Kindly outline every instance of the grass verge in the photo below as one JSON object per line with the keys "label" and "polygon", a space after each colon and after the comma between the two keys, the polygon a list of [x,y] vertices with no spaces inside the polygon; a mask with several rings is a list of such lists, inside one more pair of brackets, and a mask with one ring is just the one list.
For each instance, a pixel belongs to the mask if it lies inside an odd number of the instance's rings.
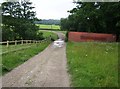
{"label": "grass verge", "polygon": [[78,43],[72,42],[68,42],[67,45],[67,50],[68,68],[69,72],[71,76],[72,86],[75,87],[117,87],[118,85],[118,43],[110,43],[86,42]]}
{"label": "grass verge", "polygon": [[25,48],[33,45],[34,43],[29,44],[27,43],[26,45],[26,43],[22,45],[21,44],[13,45],[9,45],[9,47],[8,47],[5,45],[0,45],[2,48],[2,53],[9,51],[16,50],[16,49]]}
{"label": "grass verge", "polygon": [[5,54],[2,55],[2,75],[3,75],[10,71],[16,67],[23,63],[32,57],[45,49],[50,43],[51,42],[42,42],[44,43],[40,43],[32,45],[31,47],[27,49],[14,52]]}
{"label": "grass verge", "polygon": [[64,34],[65,36],[67,32],[67,31],[58,31]]}

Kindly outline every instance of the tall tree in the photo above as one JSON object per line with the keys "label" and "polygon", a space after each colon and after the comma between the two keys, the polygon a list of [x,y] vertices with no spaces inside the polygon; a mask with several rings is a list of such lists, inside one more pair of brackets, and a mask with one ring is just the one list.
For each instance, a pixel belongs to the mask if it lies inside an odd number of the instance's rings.
{"label": "tall tree", "polygon": [[23,18],[28,19],[32,19],[33,20],[34,19],[36,14],[35,13],[35,12],[31,10],[36,7],[31,6],[32,4],[32,2],[28,2],[27,0],[21,0],[21,6],[23,14]]}
{"label": "tall tree", "polygon": [[68,18],[69,30],[72,28],[74,28],[71,30],[78,31],[92,32],[103,33],[109,33],[116,34],[117,36],[117,40],[119,37],[120,33],[119,24],[118,26],[120,19],[120,12],[119,14],[120,8],[120,3],[116,2],[76,2],[76,7],[69,11],[71,14]]}
{"label": "tall tree", "polygon": [[2,17],[3,31],[4,29],[3,33],[5,35],[4,33],[8,34],[6,33],[8,33],[12,34],[10,33],[16,33],[13,35],[14,36],[10,38],[11,35],[9,35],[8,39],[5,38],[5,39],[4,38],[4,35],[3,38],[4,40],[11,40],[18,39],[35,39],[36,31],[40,28],[36,28],[38,27],[34,24],[34,19],[36,19],[35,16],[35,12],[33,10],[34,7],[32,7],[32,3],[24,0],[22,0],[20,4],[20,2],[3,2],[1,8],[2,6]]}

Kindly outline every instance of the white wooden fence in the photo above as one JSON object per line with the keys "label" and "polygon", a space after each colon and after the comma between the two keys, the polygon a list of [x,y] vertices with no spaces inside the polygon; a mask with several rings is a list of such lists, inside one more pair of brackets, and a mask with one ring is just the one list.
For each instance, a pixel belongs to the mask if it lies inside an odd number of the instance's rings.
{"label": "white wooden fence", "polygon": [[[17,41],[19,40],[12,41],[8,41],[0,42],[0,44],[4,44],[5,45],[6,44],[7,49],[12,42],[12,45],[17,45],[19,43],[21,45],[30,44],[35,43],[35,44],[49,41],[49,39],[44,39],[46,40],[35,41],[37,40],[21,40]],[[8,52],[13,52],[25,49],[32,47],[32,45],[27,45],[29,46],[25,47],[14,49],[9,51],[1,52],[0,55],[10,53]]]}
{"label": "white wooden fence", "polygon": [[35,43],[39,43],[44,42],[49,40],[44,39],[46,40],[35,41],[37,40],[21,40],[9,41],[0,42],[0,45],[5,44],[6,44],[6,45],[8,48],[11,43],[15,45],[19,44],[17,43],[24,45],[22,44],[26,44],[30,43],[28,44]]}

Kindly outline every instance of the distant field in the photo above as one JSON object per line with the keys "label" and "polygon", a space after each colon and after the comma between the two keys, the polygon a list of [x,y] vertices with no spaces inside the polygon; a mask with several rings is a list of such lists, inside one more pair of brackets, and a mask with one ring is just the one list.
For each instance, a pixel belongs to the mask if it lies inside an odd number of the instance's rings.
{"label": "distant field", "polygon": [[72,86],[75,87],[117,87],[118,85],[118,43],[112,43],[88,42],[74,43],[76,42],[68,42],[67,45],[67,54],[68,66],[69,72],[71,76]]}
{"label": "distant field", "polygon": [[56,30],[60,30],[60,26],[58,25],[49,25],[41,24],[37,24],[36,25],[40,27],[38,28],[45,29],[51,29]]}

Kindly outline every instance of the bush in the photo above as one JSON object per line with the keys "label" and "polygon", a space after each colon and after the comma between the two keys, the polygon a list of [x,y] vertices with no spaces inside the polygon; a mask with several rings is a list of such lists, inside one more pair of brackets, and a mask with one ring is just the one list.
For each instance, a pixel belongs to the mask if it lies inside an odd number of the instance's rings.
{"label": "bush", "polygon": [[36,35],[35,39],[38,40],[43,40],[44,39],[43,34],[42,32],[37,32]]}
{"label": "bush", "polygon": [[66,33],[65,42],[68,42],[68,32],[69,34],[68,30]]}
{"label": "bush", "polygon": [[51,41],[55,41],[56,40],[52,37],[51,36]]}
{"label": "bush", "polygon": [[14,29],[10,29],[12,28],[6,26],[2,26],[2,39],[3,41],[10,40],[14,40],[19,36],[12,30]]}

